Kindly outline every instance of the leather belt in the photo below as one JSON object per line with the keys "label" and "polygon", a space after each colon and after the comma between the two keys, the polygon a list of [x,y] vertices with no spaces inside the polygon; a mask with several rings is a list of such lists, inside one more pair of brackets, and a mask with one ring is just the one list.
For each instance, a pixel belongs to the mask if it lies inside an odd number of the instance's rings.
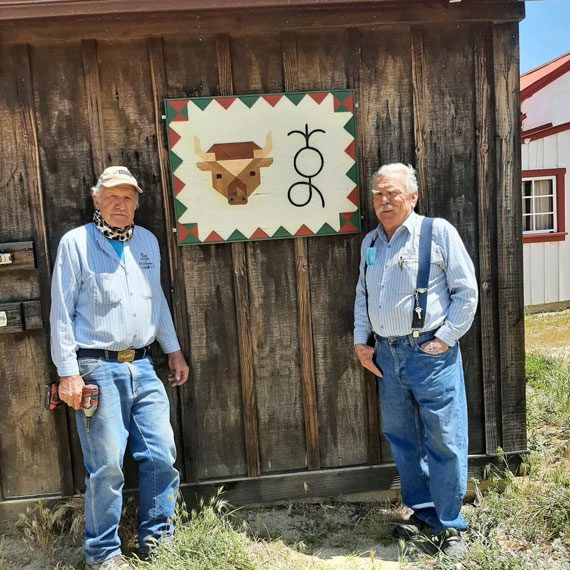
{"label": "leather belt", "polygon": [[119,351],[115,351],[100,349],[79,348],[76,353],[78,358],[92,357],[105,359],[106,360],[115,360],[119,362],[130,362],[142,359],[150,355],[150,346],[149,346],[138,349],[128,349]]}

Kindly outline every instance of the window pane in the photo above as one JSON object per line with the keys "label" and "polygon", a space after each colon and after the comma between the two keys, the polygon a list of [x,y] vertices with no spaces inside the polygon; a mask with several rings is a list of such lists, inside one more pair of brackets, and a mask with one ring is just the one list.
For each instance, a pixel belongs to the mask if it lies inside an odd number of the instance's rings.
{"label": "window pane", "polygon": [[534,203],[534,211],[537,213],[552,213],[554,210],[554,203],[552,197],[542,197],[540,198],[535,198]]}
{"label": "window pane", "polygon": [[554,228],[554,218],[552,214],[547,214],[543,215],[537,215],[534,217],[535,221],[535,230],[552,231]]}
{"label": "window pane", "polygon": [[535,196],[539,196],[552,195],[552,180],[534,180],[534,192]]}
{"label": "window pane", "polygon": [[522,182],[523,190],[523,196],[528,197],[532,196],[532,181],[530,180],[526,180]]}
{"label": "window pane", "polygon": [[551,178],[540,179],[536,178],[530,178],[522,181],[522,197],[523,233],[548,233],[557,231],[556,209],[557,205],[556,187],[556,183],[555,179]]}

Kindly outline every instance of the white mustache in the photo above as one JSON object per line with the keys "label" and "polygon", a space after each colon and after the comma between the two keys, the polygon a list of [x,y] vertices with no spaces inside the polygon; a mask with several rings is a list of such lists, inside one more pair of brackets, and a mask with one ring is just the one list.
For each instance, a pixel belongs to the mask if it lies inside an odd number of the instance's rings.
{"label": "white mustache", "polygon": [[390,204],[386,204],[379,207],[378,209],[380,212],[384,212],[396,210],[394,206]]}

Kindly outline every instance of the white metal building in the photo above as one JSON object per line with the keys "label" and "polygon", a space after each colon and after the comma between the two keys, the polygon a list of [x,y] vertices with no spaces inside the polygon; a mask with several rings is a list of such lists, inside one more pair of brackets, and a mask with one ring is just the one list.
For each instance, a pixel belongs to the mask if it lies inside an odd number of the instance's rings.
{"label": "white metal building", "polygon": [[534,309],[563,308],[570,305],[570,239],[567,235],[570,219],[570,51],[558,58],[521,75],[522,152],[523,240],[524,264],[524,305]]}

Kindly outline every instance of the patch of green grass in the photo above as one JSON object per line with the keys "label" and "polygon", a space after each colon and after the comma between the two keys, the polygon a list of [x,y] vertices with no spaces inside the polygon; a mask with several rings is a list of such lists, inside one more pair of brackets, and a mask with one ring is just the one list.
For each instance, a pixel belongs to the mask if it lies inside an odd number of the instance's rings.
{"label": "patch of green grass", "polygon": [[526,361],[527,396],[528,424],[530,432],[547,424],[567,429],[570,424],[570,366],[555,358],[538,354],[528,354]]}
{"label": "patch of green grass", "polygon": [[236,530],[232,524],[232,514],[227,504],[219,495],[212,498],[208,504],[201,503],[200,508],[187,513],[183,506],[178,506],[174,521],[175,531],[172,540],[160,542],[151,552],[150,558],[146,561],[139,561],[136,567],[157,570],[255,570],[248,557],[246,549],[250,541],[244,534]]}

